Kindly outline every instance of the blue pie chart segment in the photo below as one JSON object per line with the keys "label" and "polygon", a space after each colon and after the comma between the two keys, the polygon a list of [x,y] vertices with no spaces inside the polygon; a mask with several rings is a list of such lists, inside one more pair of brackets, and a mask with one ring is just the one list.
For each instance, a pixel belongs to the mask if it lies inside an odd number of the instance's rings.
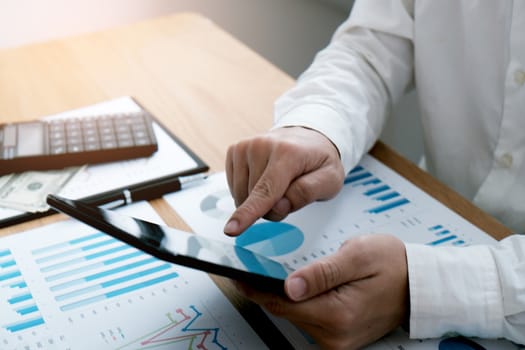
{"label": "blue pie chart segment", "polygon": [[486,348],[475,342],[467,338],[461,337],[452,337],[441,341],[439,345],[439,350],[486,350]]}
{"label": "blue pie chart segment", "polygon": [[254,224],[236,239],[236,244],[250,250],[266,256],[270,256],[274,257],[288,254],[294,251],[301,246],[304,240],[304,235],[300,229],[293,225],[281,222],[266,222]]}

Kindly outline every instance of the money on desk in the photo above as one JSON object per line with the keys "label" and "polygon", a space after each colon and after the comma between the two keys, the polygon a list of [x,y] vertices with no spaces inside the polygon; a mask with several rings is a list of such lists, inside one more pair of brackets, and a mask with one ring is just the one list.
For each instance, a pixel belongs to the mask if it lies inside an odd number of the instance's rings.
{"label": "money on desk", "polygon": [[0,177],[0,207],[2,207],[34,213],[47,211],[49,207],[46,202],[46,196],[51,193],[58,193],[67,183],[82,167],[71,167],[66,169],[47,171],[31,171],[20,173],[16,173]]}

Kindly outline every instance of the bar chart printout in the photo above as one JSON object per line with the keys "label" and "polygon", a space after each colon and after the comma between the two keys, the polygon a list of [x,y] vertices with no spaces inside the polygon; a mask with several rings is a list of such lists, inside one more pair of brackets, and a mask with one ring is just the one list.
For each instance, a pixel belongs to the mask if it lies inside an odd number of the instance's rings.
{"label": "bar chart printout", "polygon": [[[220,237],[271,257],[292,269],[296,269],[336,251],[345,240],[363,234],[386,233],[392,234],[404,241],[434,246],[466,246],[474,244],[493,244],[495,240],[390,169],[367,154],[356,167],[346,175],[342,189],[338,195],[331,200],[313,203],[290,215],[282,222],[270,222],[260,219],[238,238],[227,237],[219,232],[235,209],[227,184],[224,172],[215,174],[207,179],[205,184],[183,191],[163,196],[197,234],[211,234],[216,238]],[[408,339],[408,334],[400,330],[367,348],[371,350],[418,349],[428,350],[467,349],[468,342],[460,339],[437,339],[422,342]],[[310,337],[285,320],[272,318],[281,331],[296,348],[313,349],[319,348]],[[470,344],[477,344],[475,349],[519,349],[513,344],[504,340],[471,340]]]}
{"label": "bar chart printout", "polygon": [[[69,220],[0,239],[0,349],[166,349],[222,349],[267,348],[264,344],[205,273],[164,262],[76,221]],[[140,203],[125,209],[127,214],[153,221],[160,222],[149,205]]]}
{"label": "bar chart printout", "polygon": [[30,290],[10,249],[1,249],[0,252],[0,313],[2,321],[1,325],[4,330],[11,333],[15,333],[33,328],[44,324],[44,320]]}

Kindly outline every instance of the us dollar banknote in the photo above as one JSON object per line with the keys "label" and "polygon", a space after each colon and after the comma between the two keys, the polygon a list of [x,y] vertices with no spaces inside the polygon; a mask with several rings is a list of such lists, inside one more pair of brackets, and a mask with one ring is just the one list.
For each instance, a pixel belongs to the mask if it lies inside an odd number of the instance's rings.
{"label": "us dollar banknote", "polygon": [[72,167],[59,170],[45,171],[31,171],[7,175],[0,178],[0,207],[8,208],[32,213],[48,211],[49,207],[46,202],[46,198],[48,194],[57,194],[82,167]]}

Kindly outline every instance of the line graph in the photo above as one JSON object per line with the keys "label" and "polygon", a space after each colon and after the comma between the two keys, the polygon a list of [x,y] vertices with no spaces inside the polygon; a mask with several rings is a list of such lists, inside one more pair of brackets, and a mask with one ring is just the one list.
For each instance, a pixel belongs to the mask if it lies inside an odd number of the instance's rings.
{"label": "line graph", "polygon": [[222,345],[219,339],[220,327],[204,327],[195,325],[203,315],[194,305],[190,305],[185,309],[181,308],[177,308],[174,313],[166,313],[166,324],[142,336],[135,339],[131,342],[117,349],[126,350],[133,349],[137,350],[142,349],[161,348],[165,347],[171,349],[198,349],[202,350],[215,349],[227,350],[226,346]]}

